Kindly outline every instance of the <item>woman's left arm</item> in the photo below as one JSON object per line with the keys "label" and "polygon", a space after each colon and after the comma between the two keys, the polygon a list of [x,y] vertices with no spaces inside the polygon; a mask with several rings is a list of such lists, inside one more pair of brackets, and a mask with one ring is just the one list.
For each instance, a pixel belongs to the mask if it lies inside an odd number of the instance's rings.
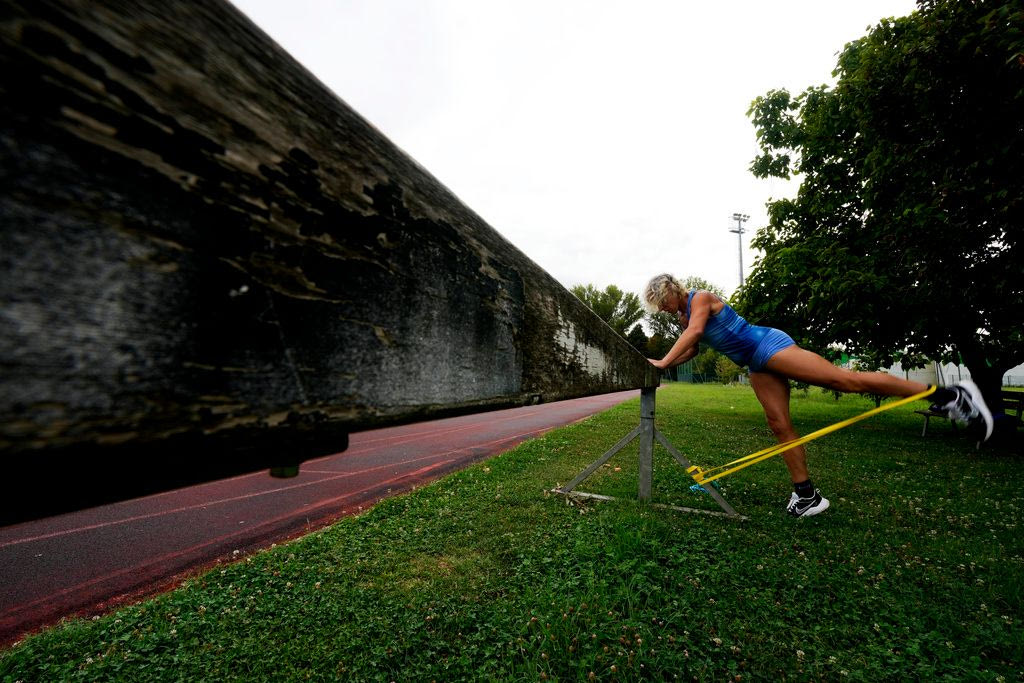
{"label": "woman's left arm", "polygon": [[674,367],[682,364],[692,359],[697,355],[699,348],[698,344],[695,344],[674,360],[670,367]]}

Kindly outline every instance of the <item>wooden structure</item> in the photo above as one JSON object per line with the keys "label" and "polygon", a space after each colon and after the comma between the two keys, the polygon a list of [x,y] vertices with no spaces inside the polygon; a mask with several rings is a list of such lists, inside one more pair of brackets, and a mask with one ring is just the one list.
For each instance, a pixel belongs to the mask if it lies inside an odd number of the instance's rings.
{"label": "wooden structure", "polygon": [[292,472],[302,459],[343,450],[352,430],[658,384],[654,368],[594,314],[291,58],[226,1],[0,0],[0,448],[7,489],[40,501],[38,508],[7,505],[3,518],[40,514],[266,467]]}

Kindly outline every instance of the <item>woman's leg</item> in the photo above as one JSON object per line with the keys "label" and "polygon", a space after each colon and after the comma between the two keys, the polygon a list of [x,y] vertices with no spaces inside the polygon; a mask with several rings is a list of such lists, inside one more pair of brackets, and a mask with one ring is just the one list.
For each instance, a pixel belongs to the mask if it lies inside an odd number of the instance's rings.
{"label": "woman's leg", "polygon": [[[799,437],[792,424],[789,407],[790,389],[788,380],[776,374],[765,372],[750,372],[750,383],[764,410],[768,425],[777,439],[781,443],[795,439]],[[806,453],[803,446],[798,446],[783,452],[783,458],[794,483],[804,482],[809,479],[806,461]]]}
{"label": "woman's leg", "polygon": [[926,390],[929,385],[907,380],[881,372],[861,372],[848,370],[834,365],[819,355],[794,345],[781,350],[771,357],[764,367],[767,371],[798,381],[850,393],[870,393],[888,396],[911,396]]}

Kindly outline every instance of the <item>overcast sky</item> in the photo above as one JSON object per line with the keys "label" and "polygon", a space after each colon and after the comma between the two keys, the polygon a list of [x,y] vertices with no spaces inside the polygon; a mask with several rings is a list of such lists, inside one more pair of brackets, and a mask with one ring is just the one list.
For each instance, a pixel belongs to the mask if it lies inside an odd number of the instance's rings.
{"label": "overcast sky", "polygon": [[739,253],[733,212],[748,213],[742,263],[747,274],[756,255],[748,246],[754,231],[766,223],[766,201],[795,193],[795,184],[755,179],[747,169],[757,152],[755,133],[746,113],[753,98],[780,86],[794,92],[831,81],[838,51],[884,17],[905,16],[915,9],[913,0],[741,0],[737,2],[553,0],[233,0],[234,4],[346,102],[427,169],[476,213],[567,287],[577,284],[615,285],[638,294],[649,277],[660,272],[702,276],[730,293],[739,285]]}

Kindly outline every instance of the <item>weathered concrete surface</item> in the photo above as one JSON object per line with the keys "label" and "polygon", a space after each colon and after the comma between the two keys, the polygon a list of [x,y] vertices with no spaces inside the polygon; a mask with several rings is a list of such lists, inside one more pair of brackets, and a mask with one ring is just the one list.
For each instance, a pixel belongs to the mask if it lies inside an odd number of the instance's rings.
{"label": "weathered concrete surface", "polygon": [[67,486],[65,496],[105,486],[118,496],[342,450],[349,431],[446,415],[656,385],[653,369],[582,304],[315,79],[229,4],[222,2],[0,0],[0,445],[7,484],[22,487],[27,476],[44,468]]}

